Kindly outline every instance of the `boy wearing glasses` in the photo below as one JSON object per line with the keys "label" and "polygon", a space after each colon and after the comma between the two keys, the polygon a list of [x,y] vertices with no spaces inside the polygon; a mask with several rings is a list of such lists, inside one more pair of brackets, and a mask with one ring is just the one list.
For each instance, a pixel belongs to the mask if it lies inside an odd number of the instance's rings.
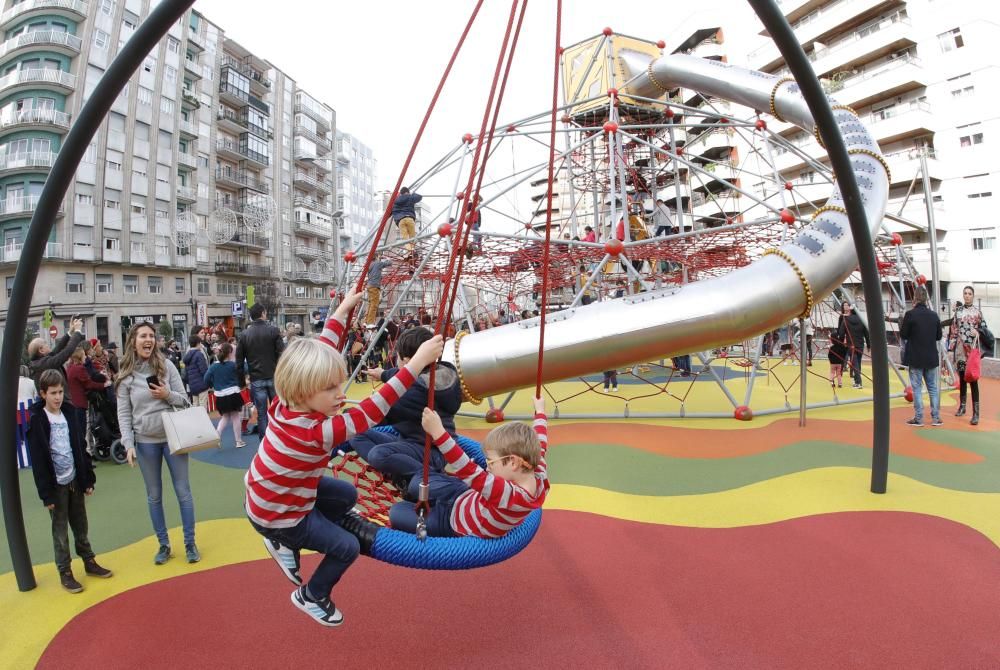
{"label": "boy wearing glasses", "polygon": [[[431,472],[429,476],[429,510],[426,520],[427,535],[440,537],[469,536],[498,539],[517,526],[534,510],[542,506],[550,487],[545,459],[547,444],[547,429],[544,399],[534,398],[534,426],[518,422],[504,424],[492,430],[482,444],[487,462],[485,470],[467,456],[445,429],[438,414],[425,407],[421,424],[446,460],[446,474]],[[390,523],[393,528],[415,533],[418,518],[413,502],[398,502],[390,509]],[[413,477],[408,493],[414,500],[419,493],[420,477]]]}

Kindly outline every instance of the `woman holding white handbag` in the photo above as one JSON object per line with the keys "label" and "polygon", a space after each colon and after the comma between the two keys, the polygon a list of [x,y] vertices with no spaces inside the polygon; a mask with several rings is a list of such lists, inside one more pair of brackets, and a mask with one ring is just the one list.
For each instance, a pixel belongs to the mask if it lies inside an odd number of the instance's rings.
{"label": "woman holding white handbag", "polygon": [[127,461],[134,467],[137,459],[143,476],[151,521],[160,546],[153,560],[159,566],[172,557],[162,501],[162,461],[166,460],[180,508],[187,561],[191,564],[200,561],[200,554],[195,543],[195,519],[193,499],[190,486],[188,456],[171,454],[167,442],[162,416],[165,411],[190,406],[178,370],[164,356],[157,346],[156,333],[152,324],[143,321],[132,327],[127,336],[116,384],[118,414],[122,444],[126,447]]}

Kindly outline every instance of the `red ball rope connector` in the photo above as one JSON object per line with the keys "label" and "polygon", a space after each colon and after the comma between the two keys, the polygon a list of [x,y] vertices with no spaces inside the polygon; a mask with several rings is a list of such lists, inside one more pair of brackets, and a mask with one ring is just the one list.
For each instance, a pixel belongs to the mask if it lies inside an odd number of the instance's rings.
{"label": "red ball rope connector", "polygon": [[787,225],[793,225],[796,219],[794,214],[790,210],[786,209],[782,209],[780,213],[780,218],[781,222]]}
{"label": "red ball rope connector", "polygon": [[656,46],[661,50],[665,48],[666,44],[664,40],[659,40],[656,42]]}
{"label": "red ball rope connector", "polygon": [[471,144],[474,138],[474,136],[470,133],[465,133],[462,138],[463,142],[467,144]]}
{"label": "red ball rope connector", "polygon": [[760,131],[763,131],[767,129],[767,125],[765,121],[762,119],[758,119],[755,123],[755,128]]}
{"label": "red ball rope connector", "polygon": [[617,123],[612,121],[608,121],[603,124],[603,130],[608,133],[613,133],[617,132],[619,127]]}
{"label": "red ball rope connector", "polygon": [[353,263],[357,258],[354,252],[349,251],[345,253],[344,258],[345,262],[349,263]]}
{"label": "red ball rope connector", "polygon": [[610,97],[617,97],[618,95],[618,89],[613,87],[612,87],[607,90],[607,95]]}
{"label": "red ball rope connector", "polygon": [[891,240],[891,244],[894,246],[898,246],[902,244],[903,240],[902,236],[898,233],[892,233]]}
{"label": "red ball rope connector", "polygon": [[789,191],[793,191],[793,186],[792,182],[785,182],[784,186],[785,190]]}
{"label": "red ball rope connector", "polygon": [[665,110],[665,114],[666,118],[673,118],[675,114],[673,110],[669,107],[668,106]]}
{"label": "red ball rope connector", "polygon": [[337,298],[337,293],[336,289],[332,289],[329,293],[329,298],[333,299]]}
{"label": "red ball rope connector", "polygon": [[748,406],[742,405],[735,408],[734,413],[734,418],[741,421],[751,421],[753,418],[753,412]]}
{"label": "red ball rope connector", "polygon": [[515,125],[512,124],[507,126],[507,132],[510,133],[517,132],[517,129]]}
{"label": "red ball rope connector", "polygon": [[602,29],[602,34],[609,37],[613,35],[614,33],[613,29],[610,27],[606,27]]}
{"label": "red ball rope connector", "polygon": [[437,231],[440,237],[445,237],[451,235],[452,231],[452,226],[448,223],[443,223],[438,226]]}
{"label": "red ball rope connector", "polygon": [[564,114],[560,119],[562,123],[567,124],[571,123],[572,122],[572,118],[569,114]]}
{"label": "red ball rope connector", "polygon": [[496,423],[500,423],[504,421],[504,413],[502,409],[498,408],[490,408],[486,413],[485,418],[486,422],[492,424]]}
{"label": "red ball rope connector", "polygon": [[624,248],[623,244],[620,240],[612,239],[605,242],[604,246],[605,252],[615,257],[619,256],[623,252]]}

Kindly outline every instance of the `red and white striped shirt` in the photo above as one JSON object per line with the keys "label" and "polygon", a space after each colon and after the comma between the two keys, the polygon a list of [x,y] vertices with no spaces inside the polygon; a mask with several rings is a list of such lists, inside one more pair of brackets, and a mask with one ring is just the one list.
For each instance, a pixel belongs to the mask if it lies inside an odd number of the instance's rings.
{"label": "red and white striped shirt", "polygon": [[[413,373],[404,366],[397,374],[357,407],[346,409],[343,413],[330,417],[318,412],[298,412],[290,409],[275,398],[268,409],[267,431],[245,477],[246,492],[245,509],[251,521],[265,528],[285,528],[294,526],[311,511],[315,503],[318,482],[325,472],[334,447],[379,423],[393,403],[397,401],[415,380]],[[346,329],[343,321],[331,317],[319,339],[337,349]]]}
{"label": "red and white striped shirt", "polygon": [[533,426],[541,445],[540,461],[534,472],[536,486],[533,494],[514,483],[494,475],[481,467],[467,455],[447,433],[436,439],[435,444],[447,460],[446,471],[464,481],[471,488],[455,500],[450,519],[451,527],[457,534],[488,538],[498,538],[520,524],[532,511],[541,507],[550,488],[545,457],[547,448],[547,428],[545,413],[535,413]]}

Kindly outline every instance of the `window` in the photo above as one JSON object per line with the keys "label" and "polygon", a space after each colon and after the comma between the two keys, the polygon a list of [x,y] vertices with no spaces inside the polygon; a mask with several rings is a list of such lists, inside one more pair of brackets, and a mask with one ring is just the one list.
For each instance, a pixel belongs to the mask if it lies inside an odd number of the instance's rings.
{"label": "window", "polygon": [[176,38],[168,37],[167,40],[167,51],[170,53],[179,53],[180,42]]}
{"label": "window", "polygon": [[208,249],[204,247],[196,247],[196,262],[201,263],[208,263],[209,261]]}
{"label": "window", "polygon": [[968,194],[968,198],[973,199],[985,198],[992,197],[992,191],[985,191],[987,192],[972,193]]}
{"label": "window", "polygon": [[186,285],[185,278],[181,277],[177,277],[175,280],[175,294],[184,294],[186,289]]}
{"label": "window", "polygon": [[14,280],[14,276],[8,276],[5,278],[6,288],[6,295],[8,299],[12,297],[12,292]]}
{"label": "window", "polygon": [[112,210],[120,210],[120,201],[115,199],[105,198],[105,208]]}
{"label": "window", "polygon": [[77,294],[81,294],[85,293],[84,280],[84,273],[66,273],[66,280],[65,287],[66,293]]}
{"label": "window", "polygon": [[93,42],[96,49],[107,50],[110,37],[108,33],[99,29],[95,29],[93,38]]}
{"label": "window", "polygon": [[138,295],[138,275],[123,275],[123,280],[124,294],[129,295]]}
{"label": "window", "polygon": [[121,240],[117,238],[104,238],[104,249],[111,251],[120,251],[121,247]]}
{"label": "window", "polygon": [[95,279],[95,290],[97,295],[106,294],[113,294],[113,275],[109,274],[96,274]]}
{"label": "window", "polygon": [[131,213],[138,215],[144,215],[146,210],[145,204],[137,203],[131,203]]}
{"label": "window", "polygon": [[76,195],[77,205],[82,206],[93,206],[93,195],[91,194],[77,193]]}
{"label": "window", "polygon": [[216,288],[218,296],[236,296],[241,295],[239,282],[234,280],[230,280],[216,279]]}
{"label": "window", "polygon": [[109,158],[107,161],[107,167],[108,171],[118,172],[122,172],[122,165],[120,158],[114,159]]}
{"label": "window", "polygon": [[960,147],[965,148],[975,145],[983,144],[984,137],[983,133],[974,133],[976,134],[967,135],[959,137],[960,143]]}
{"label": "window", "polygon": [[959,28],[956,28],[938,35],[939,44],[941,48],[942,52],[946,53],[955,49],[964,47],[964,41]]}
{"label": "window", "polygon": [[100,11],[105,14],[109,16],[113,14],[114,10],[114,0],[101,0],[100,5]]}
{"label": "window", "polygon": [[996,238],[995,228],[980,228],[976,229],[970,229],[972,240],[972,247],[974,251],[985,250],[989,250],[995,248]]}
{"label": "window", "polygon": [[174,113],[175,105],[174,101],[169,99],[165,97],[161,97],[160,110],[165,115],[173,115]]}
{"label": "window", "polygon": [[139,85],[137,93],[137,102],[140,104],[151,106],[152,100],[152,90]]}
{"label": "window", "polygon": [[209,278],[205,277],[197,277],[197,294],[201,296],[210,295],[210,282]]}
{"label": "window", "polygon": [[955,89],[951,91],[952,98],[959,98],[968,97],[974,95],[974,86],[969,85],[963,88]]}
{"label": "window", "polygon": [[148,279],[148,290],[149,294],[153,295],[157,295],[162,294],[163,285],[162,277],[156,276],[149,276]]}

